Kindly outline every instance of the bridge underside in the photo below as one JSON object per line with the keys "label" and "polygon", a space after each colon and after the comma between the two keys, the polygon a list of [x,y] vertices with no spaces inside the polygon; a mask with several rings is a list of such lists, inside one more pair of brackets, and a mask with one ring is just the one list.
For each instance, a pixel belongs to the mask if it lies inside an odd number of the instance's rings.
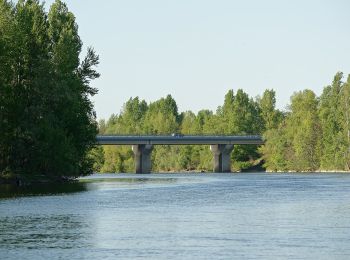
{"label": "bridge underside", "polygon": [[[231,172],[231,164],[230,155],[235,145],[218,144],[220,145],[210,145],[210,148],[213,154],[214,159],[214,163],[213,170],[215,172],[221,173],[226,172]],[[151,163],[151,153],[153,149],[153,145],[146,145],[142,144],[140,145],[132,145],[132,149],[134,153],[135,167],[135,172],[139,174],[143,174],[150,173],[152,168]]]}

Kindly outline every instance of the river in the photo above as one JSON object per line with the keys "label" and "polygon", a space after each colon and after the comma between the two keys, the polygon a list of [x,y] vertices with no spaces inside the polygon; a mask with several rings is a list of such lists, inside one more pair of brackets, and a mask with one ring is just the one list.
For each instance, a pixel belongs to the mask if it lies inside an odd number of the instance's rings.
{"label": "river", "polygon": [[81,178],[80,183],[40,187],[15,189],[8,186],[0,186],[0,259],[185,259],[350,259],[350,174],[279,174],[259,173],[225,174],[192,174],[155,174],[145,175],[123,174],[97,175]]}

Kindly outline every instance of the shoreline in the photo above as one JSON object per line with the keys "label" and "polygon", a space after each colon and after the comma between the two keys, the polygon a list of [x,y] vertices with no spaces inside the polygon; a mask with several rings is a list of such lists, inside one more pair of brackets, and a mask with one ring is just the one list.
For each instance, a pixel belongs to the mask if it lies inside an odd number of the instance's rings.
{"label": "shoreline", "polygon": [[[31,176],[9,175],[0,175],[0,185],[28,186],[33,185],[42,185],[46,184],[48,185],[57,183],[61,184],[66,183],[73,183],[79,181],[79,177],[75,178],[60,177],[52,179],[42,175],[40,176]],[[350,174],[350,171],[338,170],[330,170],[308,171],[271,171],[268,170],[264,171],[234,171],[221,174],[253,173],[264,173],[271,174],[269,173],[284,174]],[[215,173],[211,171],[184,170],[186,171],[170,171],[154,172],[148,173],[151,174],[205,174],[203,175]],[[123,172],[95,172],[91,174],[126,174],[135,175],[135,173]],[[138,174],[141,176],[147,176],[148,174]],[[84,175],[80,177],[85,177]]]}
{"label": "shoreline", "polygon": [[59,176],[61,177],[54,178],[50,178],[44,175],[29,176],[27,175],[0,175],[0,185],[7,185],[22,186],[26,186],[46,184],[50,185],[51,184],[64,183],[68,183],[77,182],[77,178],[70,178]]}
{"label": "shoreline", "polygon": [[340,170],[324,170],[308,171],[295,171],[291,170],[287,171],[274,171],[266,170],[267,173],[297,173],[295,174],[302,173],[350,173],[350,171]]}
{"label": "shoreline", "polygon": [[[286,174],[291,173],[296,174],[303,173],[308,174],[306,173],[312,174],[317,173],[315,174],[321,173],[319,174],[328,173],[350,173],[350,171],[342,171],[338,170],[330,171],[271,171],[265,170],[267,171],[234,171],[223,173],[221,174],[226,174],[247,173],[271,173]],[[210,171],[202,171],[190,170],[188,171],[169,171],[153,172],[145,174],[139,174],[140,176],[144,175],[153,174],[204,174],[212,174],[216,172]],[[137,173],[131,172],[95,172],[92,174],[135,174]]]}

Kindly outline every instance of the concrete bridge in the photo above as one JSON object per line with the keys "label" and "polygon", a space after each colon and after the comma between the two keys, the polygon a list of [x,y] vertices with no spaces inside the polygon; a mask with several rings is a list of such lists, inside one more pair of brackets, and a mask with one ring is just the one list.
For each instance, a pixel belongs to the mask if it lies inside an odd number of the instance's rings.
{"label": "concrete bridge", "polygon": [[187,136],[176,134],[169,136],[155,136],[147,135],[141,136],[101,135],[96,137],[97,144],[102,145],[131,145],[135,156],[135,169],[136,173],[150,173],[151,169],[151,153],[154,145],[209,145],[214,157],[214,166],[213,168],[214,172],[230,172],[231,168],[230,155],[235,145],[246,145],[250,144],[257,145],[262,145],[264,142],[261,136]]}

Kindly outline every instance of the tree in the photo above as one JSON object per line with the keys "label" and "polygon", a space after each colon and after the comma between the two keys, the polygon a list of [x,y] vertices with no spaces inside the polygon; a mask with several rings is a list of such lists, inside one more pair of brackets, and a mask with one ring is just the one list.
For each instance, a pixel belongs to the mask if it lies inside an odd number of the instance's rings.
{"label": "tree", "polygon": [[11,12],[7,13],[8,19],[12,24],[12,29],[15,31],[3,36],[7,39],[10,48],[6,50],[10,58],[7,63],[8,69],[4,71],[7,88],[8,100],[5,105],[7,112],[3,115],[7,123],[8,127],[5,131],[6,138],[5,142],[6,150],[2,155],[8,158],[5,166],[0,171],[8,171],[17,174],[34,174],[42,172],[43,163],[41,163],[42,153],[39,148],[41,144],[41,137],[40,124],[49,116],[45,113],[47,108],[45,101],[46,89],[51,87],[50,76],[49,43],[47,32],[48,25],[43,6],[37,1],[18,1],[17,5],[12,7]]}
{"label": "tree", "polygon": [[115,133],[124,134],[140,134],[144,132],[142,128],[145,115],[148,109],[148,107],[147,103],[143,100],[140,101],[138,97],[134,97],[136,98],[131,98],[125,103],[122,111],[119,118],[118,126],[115,130]]}
{"label": "tree", "polygon": [[158,135],[165,134],[170,134],[178,131],[179,127],[180,115],[178,114],[178,110],[176,102],[169,94],[166,98],[162,98],[155,102],[150,104],[145,117],[145,122],[144,127],[145,133]]}
{"label": "tree", "polygon": [[264,161],[265,161],[264,166],[267,170],[272,171],[289,171],[288,163],[290,159],[291,159],[293,155],[291,141],[288,137],[286,131],[286,127],[285,122],[282,122],[278,128],[269,130],[264,133],[265,145],[261,147],[262,152]]}
{"label": "tree", "polygon": [[323,92],[320,98],[319,116],[321,121],[322,132],[321,149],[322,154],[321,157],[321,169],[328,170],[341,169],[345,169],[347,162],[346,158],[348,149],[346,131],[344,128],[344,122],[346,122],[346,112],[344,115],[344,111],[347,111],[348,102],[346,100],[347,91],[343,92],[343,81],[342,83],[343,73],[338,72],[335,76],[331,85],[324,88]]}
{"label": "tree", "polygon": [[270,128],[264,135],[266,141],[265,145],[262,149],[265,161],[265,165],[268,170],[276,171],[277,170],[284,171],[288,170],[305,171],[313,171],[318,169],[320,164],[320,141],[321,129],[318,114],[318,101],[316,96],[310,89],[295,93],[291,98],[290,111],[283,122],[279,124],[278,128]]}
{"label": "tree", "polygon": [[262,97],[258,101],[260,109],[260,115],[263,121],[263,128],[264,130],[268,130],[277,128],[282,119],[282,113],[277,110],[276,109],[276,94],[274,90],[270,90],[269,89],[265,90]]}
{"label": "tree", "polygon": [[12,135],[12,129],[14,129],[14,125],[13,118],[15,110],[15,106],[13,94],[11,87],[11,81],[15,79],[15,75],[11,67],[15,62],[14,54],[16,49],[15,41],[16,37],[15,34],[16,32],[13,11],[13,6],[5,0],[0,0],[0,131],[1,135],[0,142],[0,173],[9,170],[10,152],[10,147]]}
{"label": "tree", "polygon": [[201,126],[200,126],[196,116],[192,111],[187,111],[183,113],[182,112],[181,118],[182,116],[181,127],[181,133],[187,135],[195,134],[201,131]]}
{"label": "tree", "polygon": [[343,116],[344,120],[342,121],[343,129],[343,135],[345,140],[343,149],[344,149],[345,164],[345,169],[348,170],[350,169],[350,75],[348,75],[346,83],[343,84],[342,88],[341,103],[343,114]]}
{"label": "tree", "polygon": [[[134,97],[136,98],[131,98],[125,103],[121,112],[119,115],[112,115],[107,123],[100,124],[100,134],[140,134],[144,133],[143,126],[144,118],[147,111],[148,107],[147,103],[143,100],[140,101],[138,97]],[[101,168],[101,172],[115,172],[132,171],[133,153],[130,146],[105,146],[103,149],[105,159]],[[101,126],[103,131],[101,133]]]}
{"label": "tree", "polygon": [[304,91],[295,93],[291,98],[291,113],[289,117],[287,117],[287,135],[291,140],[291,144],[293,149],[294,155],[289,162],[289,168],[293,170],[303,170],[310,171],[319,169],[320,162],[319,143],[321,131],[317,109],[318,105],[318,101],[315,94],[310,90],[304,90]]}
{"label": "tree", "polygon": [[[323,93],[319,99],[311,90],[296,92],[291,98],[288,110],[283,113],[276,108],[275,90],[266,90],[260,98],[253,99],[241,89],[236,92],[229,90],[225,96],[223,104],[214,113],[209,110],[201,110],[196,114],[190,111],[179,114],[175,100],[169,95],[149,104],[136,98],[128,100],[119,116],[114,114],[106,123],[101,125],[104,133],[140,133],[166,135],[179,131],[184,134],[251,135],[263,135],[266,142],[260,149],[254,145],[236,145],[231,155],[232,169],[241,170],[259,163],[264,159],[265,167],[272,171],[314,171],[320,169],[340,170],[349,168],[350,160],[350,75],[345,83],[342,82],[343,73],[338,73],[335,77],[332,84],[324,89]],[[204,170],[209,172],[212,168],[212,154],[208,146],[192,145],[184,146],[156,146],[152,154],[153,171]],[[113,148],[109,147],[105,150],[105,161],[103,169],[129,171],[133,170],[132,159],[133,155],[129,147],[123,147]]]}
{"label": "tree", "polygon": [[90,87],[90,81],[100,76],[93,68],[98,64],[98,57],[90,47],[86,56],[80,63],[79,57],[82,46],[73,14],[69,12],[65,4],[58,0],[51,6],[48,16],[42,4],[35,0],[21,0],[14,6],[5,1],[0,0],[0,28],[1,35],[0,48],[5,51],[0,54],[2,61],[0,66],[1,86],[4,90],[0,96],[0,116],[2,123],[2,133],[5,138],[1,141],[0,166],[0,172],[9,172],[23,176],[44,175],[48,178],[53,179],[83,175],[91,173],[93,161],[88,155],[88,151],[93,147],[97,130],[94,109],[89,97],[97,93],[96,89]]}

